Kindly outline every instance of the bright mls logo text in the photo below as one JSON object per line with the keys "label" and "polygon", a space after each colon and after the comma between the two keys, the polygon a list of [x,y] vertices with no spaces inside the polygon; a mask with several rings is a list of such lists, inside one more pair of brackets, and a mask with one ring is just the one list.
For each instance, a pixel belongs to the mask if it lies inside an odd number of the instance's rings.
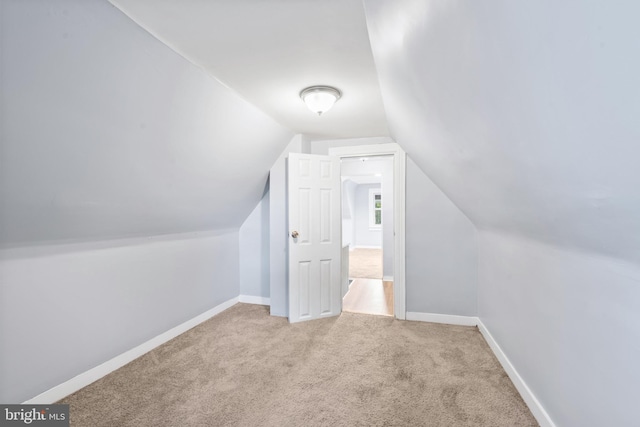
{"label": "bright mls logo text", "polygon": [[69,410],[68,405],[0,405],[4,413],[4,420],[0,419],[0,425],[4,426],[19,425],[30,425],[33,423],[34,426],[68,426],[69,418],[68,419]]}

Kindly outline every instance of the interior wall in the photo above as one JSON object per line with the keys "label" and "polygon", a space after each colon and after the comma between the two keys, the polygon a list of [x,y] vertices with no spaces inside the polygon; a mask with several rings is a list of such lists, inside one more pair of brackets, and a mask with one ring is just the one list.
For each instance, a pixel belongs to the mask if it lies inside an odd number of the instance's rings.
{"label": "interior wall", "polygon": [[239,261],[240,271],[239,275],[240,287],[240,295],[257,296],[263,298],[270,298],[270,283],[269,228],[270,218],[269,213],[270,209],[269,200],[269,183],[267,183],[264,195],[239,229]]}
{"label": "interior wall", "polygon": [[343,246],[347,245],[350,247],[355,247],[355,228],[354,224],[355,220],[355,189],[357,188],[357,184],[351,180],[347,180],[342,182],[342,240]]}
{"label": "interior wall", "polygon": [[238,232],[233,231],[224,233],[195,233],[170,236],[7,250],[0,251],[0,402],[21,403],[90,369],[234,297],[239,295]]}
{"label": "interior wall", "polygon": [[369,195],[370,190],[376,190],[381,191],[381,184],[361,184],[356,187],[355,194],[355,247],[374,247],[382,249],[382,228],[374,229],[370,229],[370,202]]}
{"label": "interior wall", "polygon": [[268,170],[293,134],[146,32],[108,2],[98,0],[2,1],[1,123],[0,192],[2,215],[0,222],[0,246],[8,247],[60,242],[85,241],[209,230],[239,228],[262,195]]}
{"label": "interior wall", "polygon": [[408,155],[407,161],[406,204],[406,278],[407,312],[414,312],[471,316],[477,316],[477,239],[475,226],[419,168]]}
{"label": "interior wall", "polygon": [[29,1],[2,1],[2,60],[0,64],[0,208],[0,382],[0,402],[21,403],[239,294],[239,236],[237,230],[263,194],[268,169],[293,134],[148,34],[106,1],[37,0]]}
{"label": "interior wall", "polygon": [[365,0],[368,28],[391,135],[445,194],[480,228],[498,230],[576,250],[600,253],[640,264],[640,232],[640,203],[636,183],[640,181],[640,171],[636,160],[640,154],[640,85],[636,85],[640,69],[640,56],[628,54],[640,50],[640,28],[634,18],[640,14],[640,2],[624,0],[612,7],[607,0],[590,0],[578,3],[547,0],[512,2],[499,0],[452,2],[414,0]]}
{"label": "interior wall", "polygon": [[479,235],[479,315],[508,358],[558,426],[629,426],[637,424],[637,386],[640,382],[640,318],[637,311],[640,306],[640,269],[637,265],[605,256],[574,252],[513,235],[482,231]]}
{"label": "interior wall", "polygon": [[381,144],[394,142],[390,137],[369,137],[367,138],[350,138],[340,139],[318,140],[310,141],[310,154],[328,155],[330,148],[351,146]]}

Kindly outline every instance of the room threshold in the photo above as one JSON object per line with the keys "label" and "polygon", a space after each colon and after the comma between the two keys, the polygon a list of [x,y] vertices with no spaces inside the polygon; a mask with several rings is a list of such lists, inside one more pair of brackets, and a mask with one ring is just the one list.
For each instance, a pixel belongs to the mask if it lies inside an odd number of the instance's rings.
{"label": "room threshold", "polygon": [[354,278],[349,287],[349,290],[343,298],[343,312],[378,315],[394,317],[393,281],[384,281],[380,279],[360,278]]}

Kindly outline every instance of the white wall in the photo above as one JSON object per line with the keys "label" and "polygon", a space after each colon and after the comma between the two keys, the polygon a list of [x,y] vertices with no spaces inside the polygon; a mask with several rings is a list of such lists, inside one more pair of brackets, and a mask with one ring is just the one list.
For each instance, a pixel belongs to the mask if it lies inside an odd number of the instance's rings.
{"label": "white wall", "polygon": [[264,195],[239,229],[239,268],[240,294],[244,296],[252,296],[269,299],[270,287],[269,227],[270,217],[268,182]]}
{"label": "white wall", "polygon": [[350,138],[330,140],[315,140],[310,142],[310,154],[328,155],[330,148],[365,145],[381,144],[394,142],[390,137],[369,137],[367,138]]}
{"label": "white wall", "polygon": [[472,316],[477,316],[477,247],[475,226],[471,222],[417,166],[409,156],[407,160],[406,231],[406,279],[407,311],[415,312]]}
{"label": "white wall", "polygon": [[21,403],[154,337],[234,297],[239,295],[238,232],[196,233],[169,236],[6,250],[0,252],[0,401],[8,403]]}
{"label": "white wall", "polygon": [[147,33],[108,2],[96,0],[2,1],[1,121],[0,194],[2,213],[0,224],[0,246],[36,245],[42,242],[83,241],[239,227],[261,197],[268,170],[293,134]]}
{"label": "white wall", "polygon": [[106,1],[37,0],[29,1],[2,1],[2,60],[0,66],[0,248],[0,402],[20,403],[238,295],[239,291],[239,236],[237,230],[261,197],[267,177],[266,172],[291,137],[291,133],[147,33]]}
{"label": "white wall", "polygon": [[342,240],[343,246],[348,245],[351,247],[355,246],[355,189],[357,188],[357,184],[349,179],[342,182]]}
{"label": "white wall", "polygon": [[636,18],[640,13],[640,1],[620,0],[613,8],[610,1],[594,0],[559,2],[553,0],[521,1],[486,0],[482,1],[364,0],[367,22],[391,135],[431,179],[479,228],[501,230],[572,249],[596,252],[640,263],[640,210],[638,194],[640,145],[640,85],[636,84],[640,73],[640,55],[629,54],[640,49],[640,29]]}
{"label": "white wall", "polygon": [[382,228],[374,229],[370,228],[370,207],[369,190],[376,190],[381,191],[381,184],[359,184],[355,190],[355,219],[354,223],[355,227],[355,247],[373,247],[382,248]]}
{"label": "white wall", "polygon": [[640,269],[637,265],[604,256],[574,252],[515,236],[485,231],[479,232],[479,315],[507,356],[558,426],[637,426],[638,385],[640,381],[640,316]]}

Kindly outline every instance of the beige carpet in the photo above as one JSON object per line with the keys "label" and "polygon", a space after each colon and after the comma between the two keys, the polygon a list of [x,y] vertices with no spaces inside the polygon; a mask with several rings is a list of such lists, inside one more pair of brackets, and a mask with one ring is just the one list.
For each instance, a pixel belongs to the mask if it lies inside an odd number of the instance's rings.
{"label": "beige carpet", "polygon": [[383,279],[383,270],[382,249],[357,248],[349,252],[349,278],[362,278]]}
{"label": "beige carpet", "polygon": [[70,405],[70,419],[73,426],[368,426],[533,426],[537,424],[476,328],[401,321],[387,317],[345,313],[339,317],[290,325],[285,318],[270,317],[266,306],[238,304],[226,311],[63,400]]}

